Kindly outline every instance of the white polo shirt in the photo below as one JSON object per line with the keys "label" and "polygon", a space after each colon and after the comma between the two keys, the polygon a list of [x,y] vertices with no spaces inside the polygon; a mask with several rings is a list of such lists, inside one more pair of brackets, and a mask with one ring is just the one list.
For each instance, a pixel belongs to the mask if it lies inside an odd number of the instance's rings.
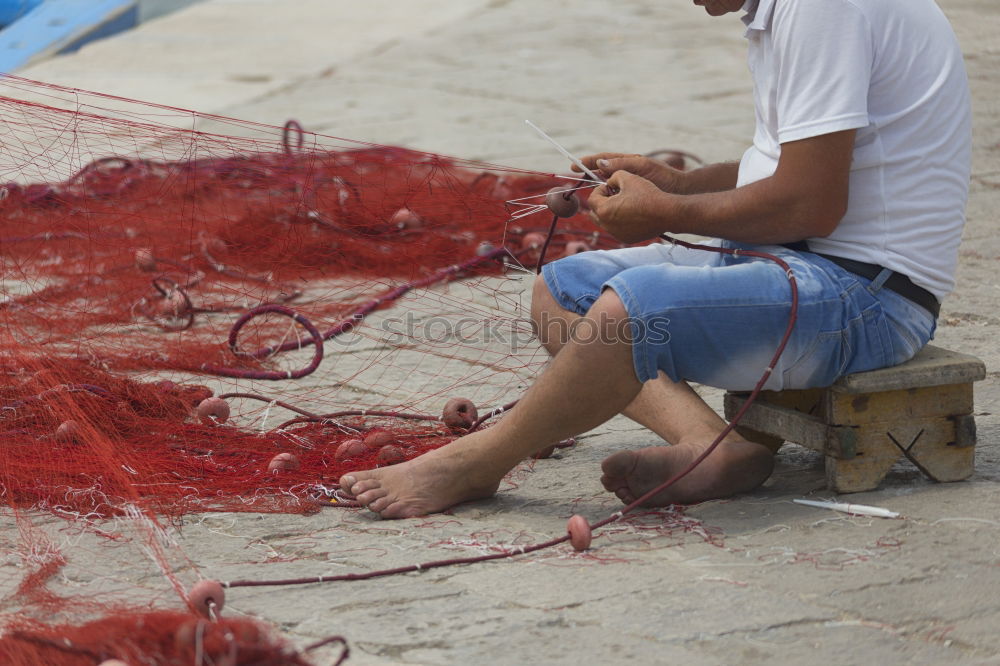
{"label": "white polo shirt", "polygon": [[850,175],[849,207],[845,216],[830,237],[808,240],[813,251],[885,266],[906,275],[941,299],[953,289],[959,243],[964,225],[971,161],[971,107],[967,79],[959,46],[948,21],[933,0],[748,0],[744,7],[756,112],[756,129],[753,143],[740,163],[738,186],[774,175],[783,143],[848,129],[858,129]]}

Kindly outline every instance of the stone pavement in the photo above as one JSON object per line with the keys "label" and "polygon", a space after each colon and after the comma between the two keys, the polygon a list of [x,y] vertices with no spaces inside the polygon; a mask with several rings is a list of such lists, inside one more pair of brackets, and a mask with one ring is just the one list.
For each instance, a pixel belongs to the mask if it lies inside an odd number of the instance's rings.
{"label": "stone pavement", "polygon": [[[699,505],[681,515],[660,511],[603,534],[585,558],[561,551],[494,563],[360,583],[231,592],[228,609],[269,620],[300,645],[335,632],[350,639],[356,664],[686,663],[717,664],[1000,663],[995,631],[1000,623],[1000,519],[993,503],[1000,500],[1000,278],[996,210],[1000,209],[1000,6],[978,0],[941,0],[964,46],[975,99],[975,176],[958,290],[945,304],[936,343],[982,357],[989,377],[977,386],[978,472],[970,482],[935,486],[901,463],[878,490],[849,499],[902,512],[904,520],[854,518],[791,504],[796,497],[825,498],[821,457],[797,447],[785,447],[765,488],[745,497]],[[685,2],[568,0],[348,1],[211,0],[20,74],[33,78],[273,124],[292,118],[321,133],[542,170],[565,170],[564,160],[522,124],[530,118],[576,154],[605,149],[639,151],[676,146],[714,160],[739,158],[754,123],[740,25],[733,16],[714,20]],[[274,578],[382,568],[477,552],[491,544],[530,543],[560,533],[572,512],[597,520],[617,509],[597,483],[599,460],[622,446],[652,445],[655,438],[625,421],[612,421],[573,450],[517,471],[495,501],[473,503],[425,521],[381,522],[360,511],[330,511],[311,517],[228,515],[197,516],[175,536],[203,575],[224,579],[245,577],[250,562],[256,575]],[[170,599],[154,569],[136,562],[121,583],[141,584]],[[89,566],[91,576],[126,565],[110,556]]]}

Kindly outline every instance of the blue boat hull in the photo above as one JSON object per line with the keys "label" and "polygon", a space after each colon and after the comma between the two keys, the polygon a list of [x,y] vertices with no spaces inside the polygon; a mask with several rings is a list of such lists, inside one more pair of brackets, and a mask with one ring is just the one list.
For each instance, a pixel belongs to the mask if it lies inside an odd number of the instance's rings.
{"label": "blue boat hull", "polygon": [[0,72],[12,72],[36,61],[58,54],[74,51],[89,42],[135,27],[138,21],[138,0],[0,0],[0,11],[8,11],[12,17],[18,11],[26,10],[20,17],[0,32]]}

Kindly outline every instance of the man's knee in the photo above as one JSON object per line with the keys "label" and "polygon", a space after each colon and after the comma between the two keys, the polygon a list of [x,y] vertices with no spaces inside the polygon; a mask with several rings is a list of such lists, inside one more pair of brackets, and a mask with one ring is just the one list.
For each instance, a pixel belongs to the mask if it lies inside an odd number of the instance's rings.
{"label": "man's knee", "polygon": [[602,291],[601,295],[588,312],[588,316],[592,313],[602,313],[603,317],[613,321],[619,321],[628,319],[629,315],[626,307],[618,294],[611,288],[606,288]]}
{"label": "man's knee", "polygon": [[628,310],[618,294],[612,288],[606,288],[594,303],[583,318],[575,322],[570,336],[575,340],[580,341],[591,340],[614,343],[631,343],[633,336],[632,326]]}
{"label": "man's knee", "polygon": [[539,342],[552,356],[562,347],[564,335],[560,335],[558,331],[553,331],[553,324],[565,328],[566,324],[565,318],[561,314],[561,309],[542,277],[538,276],[533,284],[531,303],[531,320],[533,331]]}
{"label": "man's knee", "polygon": [[540,275],[535,280],[532,289],[530,309],[530,315],[533,327],[537,335],[541,330],[541,326],[543,318],[543,313],[550,310],[555,301],[544,279]]}

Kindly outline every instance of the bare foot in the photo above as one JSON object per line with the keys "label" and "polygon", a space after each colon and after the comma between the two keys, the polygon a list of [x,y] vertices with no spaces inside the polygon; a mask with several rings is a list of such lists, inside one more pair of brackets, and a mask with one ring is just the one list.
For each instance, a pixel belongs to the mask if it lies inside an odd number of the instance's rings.
{"label": "bare foot", "polygon": [[[645,506],[665,506],[671,504],[689,504],[726,497],[756,488],[768,478],[773,468],[773,454],[762,445],[740,440],[727,440],[722,443],[695,469],[672,486],[645,502]],[[607,490],[616,494],[624,503],[629,504],[687,467],[704,450],[704,446],[677,445],[653,447],[631,451],[623,451],[610,456],[603,461],[601,482]]]}
{"label": "bare foot", "polygon": [[463,501],[486,498],[495,494],[504,472],[497,473],[477,460],[467,455],[467,451],[450,449],[450,445],[423,455],[407,462],[382,468],[346,474],[339,479],[342,489],[355,496],[360,503],[384,518],[409,518],[443,511]]}

